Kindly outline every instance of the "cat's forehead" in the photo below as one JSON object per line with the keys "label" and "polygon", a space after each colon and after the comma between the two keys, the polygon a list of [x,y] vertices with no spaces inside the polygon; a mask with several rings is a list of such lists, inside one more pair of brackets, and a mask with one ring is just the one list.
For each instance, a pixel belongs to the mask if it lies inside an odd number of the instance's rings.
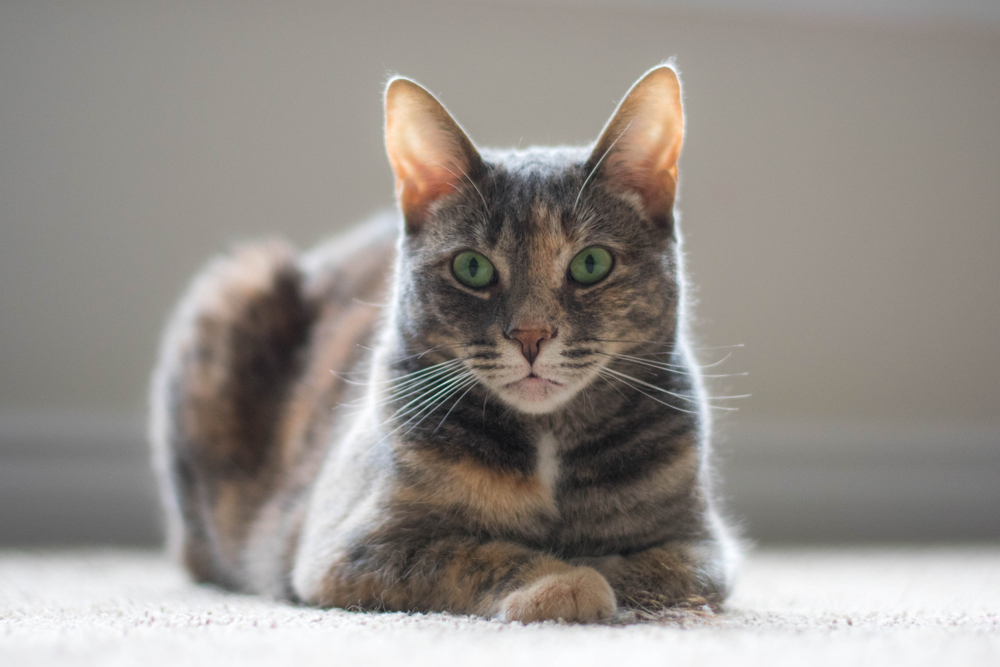
{"label": "cat's forehead", "polygon": [[494,166],[501,166],[511,173],[517,173],[530,177],[535,176],[556,175],[569,169],[579,168],[588,158],[590,153],[589,147],[573,146],[554,146],[538,147],[534,146],[522,149],[482,149],[480,153],[485,163]]}
{"label": "cat's forehead", "polygon": [[532,149],[501,154],[488,165],[489,173],[484,182],[484,203],[490,207],[490,215],[481,217],[480,240],[490,247],[502,243],[515,246],[544,243],[555,240],[571,243],[611,243],[619,241],[630,245],[641,240],[642,221],[638,210],[628,193],[610,192],[591,176],[588,160],[590,149],[567,147],[550,149]]}
{"label": "cat's forehead", "polygon": [[572,208],[582,183],[581,173],[587,156],[585,149],[566,147],[487,152],[483,156],[488,166],[488,174],[484,180],[484,202],[489,208],[489,215],[482,218],[481,239],[489,246],[505,245],[514,247],[549,243],[572,236],[577,219]]}
{"label": "cat's forehead", "polygon": [[609,197],[595,181],[588,183],[588,169],[586,165],[590,152],[586,147],[546,147],[504,151],[483,150],[484,173],[474,182],[469,178],[437,211],[438,223],[430,226],[428,238],[439,251],[453,252],[461,248],[495,252],[507,255],[540,254],[554,258],[584,245],[624,243],[631,246],[635,233],[636,211],[621,197]]}

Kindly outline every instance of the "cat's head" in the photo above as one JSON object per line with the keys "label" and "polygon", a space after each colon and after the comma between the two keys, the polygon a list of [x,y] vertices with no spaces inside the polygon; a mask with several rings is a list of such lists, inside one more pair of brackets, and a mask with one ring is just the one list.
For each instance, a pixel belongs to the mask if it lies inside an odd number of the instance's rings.
{"label": "cat's head", "polygon": [[432,94],[407,78],[392,79],[386,91],[386,143],[404,223],[396,290],[396,321],[406,354],[434,350],[432,358],[454,358],[455,379],[482,386],[521,412],[539,414],[555,411],[603,375],[608,379],[610,355],[653,344],[667,345],[675,339],[680,294],[673,209],[683,128],[680,84],[674,69],[664,65],[647,72],[630,90],[592,148],[536,148],[508,151],[480,151]]}

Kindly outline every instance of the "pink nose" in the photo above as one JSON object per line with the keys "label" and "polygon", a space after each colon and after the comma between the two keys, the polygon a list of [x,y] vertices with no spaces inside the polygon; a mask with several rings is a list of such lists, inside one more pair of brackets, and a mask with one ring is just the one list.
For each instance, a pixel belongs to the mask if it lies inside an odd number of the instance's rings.
{"label": "pink nose", "polygon": [[528,360],[529,364],[533,364],[539,353],[542,342],[553,337],[554,333],[549,327],[537,327],[515,329],[509,332],[508,337],[519,342],[523,356]]}

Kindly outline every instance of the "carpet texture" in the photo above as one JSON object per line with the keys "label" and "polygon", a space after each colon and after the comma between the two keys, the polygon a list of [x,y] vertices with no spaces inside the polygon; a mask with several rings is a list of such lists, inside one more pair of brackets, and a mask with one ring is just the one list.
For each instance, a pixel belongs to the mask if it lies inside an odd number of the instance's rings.
{"label": "carpet texture", "polygon": [[371,614],[309,609],[192,585],[180,570],[157,553],[113,550],[46,552],[0,551],[0,665],[139,665],[147,667],[162,665],[432,665],[683,665],[1000,665],[1000,546],[891,549],[767,549],[748,555],[726,614],[675,612],[644,623],[579,626],[552,622],[527,626],[440,614]]}

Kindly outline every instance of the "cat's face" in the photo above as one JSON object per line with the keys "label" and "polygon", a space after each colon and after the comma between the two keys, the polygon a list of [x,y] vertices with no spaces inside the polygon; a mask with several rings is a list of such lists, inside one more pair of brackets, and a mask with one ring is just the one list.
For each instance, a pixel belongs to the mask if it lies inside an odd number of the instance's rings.
{"label": "cat's face", "polygon": [[662,67],[651,72],[632,89],[594,149],[543,149],[479,153],[429,94],[404,79],[409,104],[419,109],[394,123],[409,123],[403,140],[393,143],[393,115],[389,115],[389,152],[397,177],[397,188],[407,225],[400,260],[397,318],[409,351],[435,350],[433,356],[460,359],[469,377],[519,411],[538,415],[556,410],[595,382],[615,382],[606,366],[613,356],[641,344],[672,340],[677,318],[678,287],[672,206],[680,141],[679,96],[673,71]]}
{"label": "cat's face", "polygon": [[474,189],[444,201],[431,213],[424,233],[409,235],[404,242],[401,309],[414,341],[449,352],[448,356],[468,356],[464,364],[488,389],[512,406],[527,413],[545,413],[559,407],[595,380],[611,354],[631,347],[626,341],[660,341],[669,339],[675,320],[676,289],[669,231],[655,228],[625,199],[609,196],[600,182],[587,184],[595,190],[574,210],[574,200],[583,179],[585,154],[574,160],[571,153],[538,151],[505,156],[503,162],[490,160],[487,173],[477,184],[485,199],[481,201]]}

